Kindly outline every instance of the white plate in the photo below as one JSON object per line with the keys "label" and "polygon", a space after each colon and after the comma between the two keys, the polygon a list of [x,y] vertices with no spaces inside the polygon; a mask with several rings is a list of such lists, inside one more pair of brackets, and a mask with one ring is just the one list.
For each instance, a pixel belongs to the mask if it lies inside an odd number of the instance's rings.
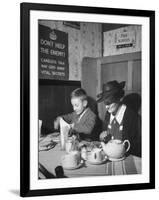
{"label": "white plate", "polygon": [[39,145],[39,151],[47,151],[55,147],[56,145],[56,143],[51,143],[47,145],[42,146],[44,145],[40,146],[42,145]]}
{"label": "white plate", "polygon": [[83,160],[81,160],[81,161],[77,166],[71,167],[66,167],[62,165],[65,170],[74,170],[80,168],[83,164]]}
{"label": "white plate", "polygon": [[97,161],[95,162],[90,160],[86,160],[87,163],[93,165],[99,165],[105,163],[105,162],[107,159],[107,157],[106,157],[101,161]]}
{"label": "white plate", "polygon": [[124,156],[121,158],[116,159],[118,158],[112,158],[108,157],[109,160],[114,162],[119,161],[121,161],[125,159],[125,156]]}

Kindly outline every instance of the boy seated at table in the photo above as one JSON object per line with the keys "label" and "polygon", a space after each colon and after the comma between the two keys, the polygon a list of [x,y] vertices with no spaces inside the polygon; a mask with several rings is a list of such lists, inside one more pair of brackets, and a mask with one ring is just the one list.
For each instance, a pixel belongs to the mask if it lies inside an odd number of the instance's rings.
{"label": "boy seated at table", "polygon": [[71,128],[69,134],[70,136],[75,135],[81,140],[85,140],[89,141],[94,140],[96,136],[95,135],[96,133],[94,132],[95,130],[97,120],[97,116],[95,114],[88,106],[88,98],[85,90],[81,88],[76,88],[71,94],[71,103],[74,111],[71,113],[57,117],[55,121],[54,122],[54,128],[57,129],[58,129],[61,117],[68,123],[69,123]]}

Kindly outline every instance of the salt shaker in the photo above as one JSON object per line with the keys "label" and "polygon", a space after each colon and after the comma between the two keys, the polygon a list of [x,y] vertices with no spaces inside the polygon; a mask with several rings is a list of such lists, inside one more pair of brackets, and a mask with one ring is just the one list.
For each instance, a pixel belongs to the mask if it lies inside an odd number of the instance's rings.
{"label": "salt shaker", "polygon": [[81,157],[85,160],[87,160],[87,150],[86,145],[83,145],[81,151]]}

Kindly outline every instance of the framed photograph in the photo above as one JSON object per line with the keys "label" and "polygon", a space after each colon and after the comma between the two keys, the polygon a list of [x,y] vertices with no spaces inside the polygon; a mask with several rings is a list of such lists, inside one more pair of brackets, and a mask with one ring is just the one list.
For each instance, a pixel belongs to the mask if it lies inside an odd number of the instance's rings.
{"label": "framed photograph", "polygon": [[99,7],[88,7],[64,5],[21,3],[21,123],[21,141],[20,195],[24,197],[43,195],[55,195],[129,190],[150,189],[155,188],[155,12],[148,10],[137,10]]}

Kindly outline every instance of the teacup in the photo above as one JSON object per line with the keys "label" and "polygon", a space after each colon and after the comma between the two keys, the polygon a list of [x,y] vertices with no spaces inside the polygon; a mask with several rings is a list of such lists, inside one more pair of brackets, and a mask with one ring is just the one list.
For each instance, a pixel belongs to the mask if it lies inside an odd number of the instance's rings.
{"label": "teacup", "polygon": [[98,148],[94,148],[91,152],[89,152],[87,159],[92,162],[101,162],[103,160],[104,156],[102,152],[102,149]]}
{"label": "teacup", "polygon": [[63,167],[67,168],[74,167],[75,167],[79,165],[81,161],[81,156],[79,152],[77,151],[71,151],[67,154],[64,155],[64,157],[63,155],[61,160]]}

